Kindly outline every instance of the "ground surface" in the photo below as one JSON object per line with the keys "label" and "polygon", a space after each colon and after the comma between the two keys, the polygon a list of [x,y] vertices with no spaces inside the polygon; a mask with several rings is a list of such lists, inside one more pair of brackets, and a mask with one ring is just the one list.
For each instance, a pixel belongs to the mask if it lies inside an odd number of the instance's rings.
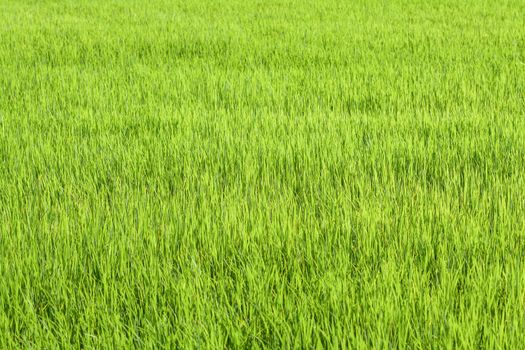
{"label": "ground surface", "polygon": [[520,346],[525,339],[525,1],[156,1],[0,1],[0,348],[216,348],[288,347],[417,348]]}

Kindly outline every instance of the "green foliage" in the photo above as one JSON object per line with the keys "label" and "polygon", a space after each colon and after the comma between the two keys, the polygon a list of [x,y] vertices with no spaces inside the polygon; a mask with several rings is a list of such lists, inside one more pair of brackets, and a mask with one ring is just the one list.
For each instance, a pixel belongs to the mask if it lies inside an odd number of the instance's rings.
{"label": "green foliage", "polygon": [[301,348],[518,348],[525,343],[525,5],[524,1],[407,1],[196,1],[1,1],[0,8],[0,348],[94,348]]}

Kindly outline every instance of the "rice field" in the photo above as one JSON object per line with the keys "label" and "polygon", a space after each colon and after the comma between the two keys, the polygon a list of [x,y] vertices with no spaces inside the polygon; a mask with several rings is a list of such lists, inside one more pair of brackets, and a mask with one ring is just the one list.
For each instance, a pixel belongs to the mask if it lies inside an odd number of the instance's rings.
{"label": "rice field", "polygon": [[212,349],[392,349],[520,348],[525,342],[525,2],[521,0],[396,0],[392,1],[204,0],[92,0],[0,0],[0,349]]}

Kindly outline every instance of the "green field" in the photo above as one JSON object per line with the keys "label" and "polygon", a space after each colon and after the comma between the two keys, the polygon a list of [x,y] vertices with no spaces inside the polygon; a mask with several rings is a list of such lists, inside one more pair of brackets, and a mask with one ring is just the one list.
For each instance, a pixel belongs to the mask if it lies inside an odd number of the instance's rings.
{"label": "green field", "polygon": [[316,0],[134,1],[0,0],[0,349],[75,349],[378,348],[520,348],[525,342],[525,1],[443,0],[348,1]]}

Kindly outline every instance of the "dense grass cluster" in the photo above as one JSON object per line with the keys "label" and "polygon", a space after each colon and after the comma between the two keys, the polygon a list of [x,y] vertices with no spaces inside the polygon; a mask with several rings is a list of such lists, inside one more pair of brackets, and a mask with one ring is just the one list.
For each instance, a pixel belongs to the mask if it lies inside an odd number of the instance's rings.
{"label": "dense grass cluster", "polygon": [[0,348],[65,348],[396,348],[517,347],[525,343],[525,7],[524,1],[443,0],[349,1],[234,0],[222,1],[0,1]]}

